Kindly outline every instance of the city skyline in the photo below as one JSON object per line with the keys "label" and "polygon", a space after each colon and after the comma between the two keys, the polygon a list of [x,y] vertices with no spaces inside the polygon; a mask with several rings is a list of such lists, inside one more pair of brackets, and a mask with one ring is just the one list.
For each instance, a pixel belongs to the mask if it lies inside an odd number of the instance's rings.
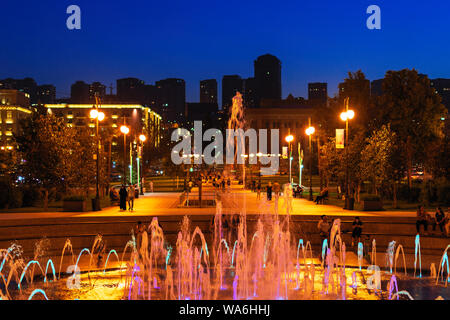
{"label": "city skyline", "polygon": [[[39,83],[53,83],[57,89],[57,97],[69,97],[71,83],[81,79],[90,83],[99,81],[108,87],[116,78],[135,77],[150,83],[167,78],[181,78],[186,80],[186,101],[199,101],[198,82],[205,79],[217,79],[220,98],[222,75],[237,74],[244,78],[252,77],[254,58],[268,52],[282,60],[282,97],[289,95],[307,97],[307,82],[327,82],[330,97],[337,93],[338,85],[349,71],[362,70],[370,80],[382,78],[387,70],[414,68],[432,78],[447,78],[450,70],[444,59],[450,52],[450,47],[442,41],[448,31],[445,18],[450,6],[437,1],[421,4],[398,1],[394,4],[387,1],[377,1],[382,10],[382,30],[368,30],[365,26],[367,1],[354,1],[336,4],[331,1],[319,4],[301,4],[290,2],[279,4],[267,4],[256,7],[254,2],[240,3],[199,3],[195,5],[177,2],[171,7],[164,4],[140,3],[118,10],[116,4],[77,2],[82,11],[82,30],[70,31],[65,26],[67,2],[58,3],[53,6],[31,3],[25,7],[12,3],[5,4],[5,10],[11,12],[1,22],[9,48],[0,53],[1,61],[7,61],[0,72],[0,78],[13,77],[17,78],[32,77]],[[18,24],[10,17],[26,17]],[[270,20],[270,28],[260,22]],[[114,23],[120,19],[127,23]]]}

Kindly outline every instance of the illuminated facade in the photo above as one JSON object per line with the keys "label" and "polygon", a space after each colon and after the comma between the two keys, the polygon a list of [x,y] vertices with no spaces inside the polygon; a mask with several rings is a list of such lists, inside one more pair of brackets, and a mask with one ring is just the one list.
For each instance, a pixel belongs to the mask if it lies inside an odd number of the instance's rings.
{"label": "illuminated facade", "polygon": [[29,108],[30,98],[29,94],[18,90],[0,90],[0,150],[4,151],[13,149],[13,135],[17,134],[19,129],[19,122],[21,118],[30,116],[32,112]]}
{"label": "illuminated facade", "polygon": [[[119,127],[124,124],[130,128],[130,137],[136,137],[144,133],[148,138],[146,143],[149,147],[158,148],[161,141],[161,116],[148,107],[137,104],[102,104],[99,108],[105,115],[105,119],[99,123],[100,130],[105,130],[110,127],[115,136],[121,136]],[[93,104],[46,104],[47,111],[59,117],[64,117],[68,126],[75,127],[88,127],[95,128],[95,120],[90,118],[90,112],[93,108]]]}

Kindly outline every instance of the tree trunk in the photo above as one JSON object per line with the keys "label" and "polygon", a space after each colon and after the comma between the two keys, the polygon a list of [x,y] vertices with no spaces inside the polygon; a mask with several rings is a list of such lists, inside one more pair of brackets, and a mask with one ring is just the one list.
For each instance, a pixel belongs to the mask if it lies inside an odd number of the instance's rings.
{"label": "tree trunk", "polygon": [[411,138],[412,137],[408,136],[406,146],[407,165],[407,170],[408,186],[410,190],[412,187],[412,153],[411,142]]}
{"label": "tree trunk", "polygon": [[397,195],[397,185],[396,181],[394,181],[393,188],[393,206],[394,208],[398,208]]}
{"label": "tree trunk", "polygon": [[44,194],[43,203],[43,207],[44,211],[48,211],[48,197],[49,193],[48,189],[45,189],[43,190]]}

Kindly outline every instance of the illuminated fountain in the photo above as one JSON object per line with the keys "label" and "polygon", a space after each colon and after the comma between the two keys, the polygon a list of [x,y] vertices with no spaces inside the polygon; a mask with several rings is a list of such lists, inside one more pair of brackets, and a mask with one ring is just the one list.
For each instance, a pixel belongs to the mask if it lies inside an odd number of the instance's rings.
{"label": "illuminated fountain", "polygon": [[[181,300],[220,299],[383,299],[413,299],[413,295],[404,289],[403,281],[427,281],[431,280],[407,277],[403,246],[392,242],[388,245],[387,256],[388,271],[382,274],[377,266],[371,265],[365,270],[363,266],[363,243],[358,244],[358,265],[348,265],[346,246],[342,236],[340,218],[333,221],[329,241],[325,240],[322,245],[322,264],[313,254],[310,241],[298,238],[289,229],[289,214],[272,217],[271,223],[264,223],[264,216],[258,216],[250,231],[245,212],[240,215],[236,238],[231,246],[223,229],[223,220],[226,216],[220,203],[216,209],[211,235],[206,234],[197,226],[192,226],[188,217],[184,216],[173,248],[167,241],[164,231],[155,217],[142,233],[133,232],[121,255],[114,249],[107,250],[106,259],[100,268],[95,268],[95,260],[103,240],[102,234],[94,238],[92,247],[82,249],[75,255],[70,240],[66,241],[61,253],[59,271],[64,260],[73,263],[70,273],[56,273],[52,259],[45,259],[40,246],[32,260],[24,262],[17,245],[0,251],[0,299],[71,299],[112,297],[122,299],[177,299]],[[434,286],[444,288],[449,282],[448,246],[442,255],[438,271],[431,274]],[[399,278],[396,272],[397,262],[401,251],[406,275]],[[382,291],[380,283],[382,279],[387,282]],[[72,283],[72,288],[67,288],[66,284]],[[375,246],[372,241],[372,256]]]}

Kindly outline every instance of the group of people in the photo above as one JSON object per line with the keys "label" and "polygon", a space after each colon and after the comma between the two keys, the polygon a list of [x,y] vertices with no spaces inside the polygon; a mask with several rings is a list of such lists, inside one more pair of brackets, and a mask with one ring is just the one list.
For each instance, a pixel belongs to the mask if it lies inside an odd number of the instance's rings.
{"label": "group of people", "polygon": [[[231,215],[221,214],[221,230],[222,234],[220,234],[220,239],[226,239],[228,243],[234,244],[235,241],[238,240],[238,229],[241,222],[241,216],[238,214]],[[216,222],[215,220],[216,216],[214,216],[211,221],[210,232],[214,234],[216,226]]]}
{"label": "group of people", "polygon": [[117,195],[116,191],[112,188],[110,190],[110,198],[113,200],[119,200],[119,206],[121,211],[126,211],[127,209],[127,202],[128,204],[128,210],[133,212],[134,208],[134,204],[135,194],[136,190],[137,190],[135,185],[129,185],[128,187],[123,184],[122,185]]}
{"label": "group of people", "polygon": [[436,227],[439,227],[441,234],[446,236],[450,236],[450,217],[445,215],[445,214],[441,207],[437,207],[435,213],[434,218],[432,218],[430,214],[427,213],[422,205],[419,205],[417,210],[416,217],[417,217],[416,224],[416,229],[418,234],[420,234],[420,226],[423,225],[425,233],[428,233],[428,224],[432,224],[434,233],[436,231]]}
{"label": "group of people", "polygon": [[[266,188],[266,196],[268,201],[272,201],[272,196],[279,197],[281,189],[281,187],[279,183],[274,181],[273,186],[271,182],[269,182]],[[261,200],[262,185],[260,180],[257,184],[256,181],[252,181],[252,191],[257,193],[257,200]]]}
{"label": "group of people", "polygon": [[[328,242],[328,240],[330,235],[331,228],[333,224],[333,222],[330,224],[326,215],[322,215],[321,218],[318,223],[317,228],[319,232],[321,239],[321,244],[326,238]],[[353,248],[354,244],[360,242],[362,233],[363,223],[357,215],[353,220],[352,225],[352,246]]]}

